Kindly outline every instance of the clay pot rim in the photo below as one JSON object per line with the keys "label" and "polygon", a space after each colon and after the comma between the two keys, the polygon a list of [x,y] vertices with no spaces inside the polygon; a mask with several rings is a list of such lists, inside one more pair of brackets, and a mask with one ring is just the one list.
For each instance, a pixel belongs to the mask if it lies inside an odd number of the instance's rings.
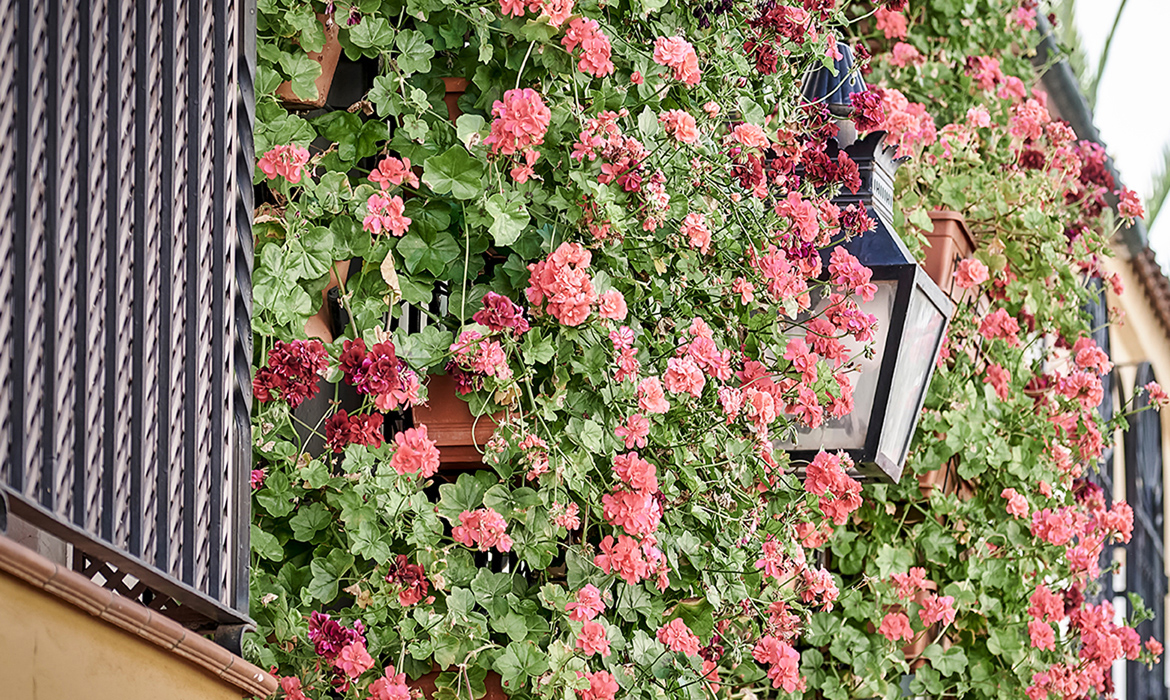
{"label": "clay pot rim", "polygon": [[[961,213],[951,210],[934,210],[927,213],[933,222],[946,221],[954,222],[960,230],[963,236],[970,244],[973,251],[976,248],[975,241],[966,223],[965,218]],[[927,236],[930,237],[932,232],[927,232]]]}

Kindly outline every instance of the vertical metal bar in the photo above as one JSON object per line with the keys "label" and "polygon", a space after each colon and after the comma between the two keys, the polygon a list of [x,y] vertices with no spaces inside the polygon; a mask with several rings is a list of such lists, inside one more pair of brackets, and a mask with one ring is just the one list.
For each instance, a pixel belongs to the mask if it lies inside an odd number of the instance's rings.
{"label": "vertical metal bar", "polygon": [[131,365],[132,386],[130,428],[131,432],[130,487],[129,512],[130,516],[129,549],[136,556],[141,556],[144,505],[143,490],[144,452],[149,448],[143,444],[145,403],[145,330],[144,314],[146,305],[145,279],[148,273],[146,266],[147,207],[149,182],[147,175],[148,141],[149,25],[149,13],[144,4],[139,6],[135,14],[136,22],[135,43],[136,77],[134,88],[135,111],[134,136],[136,145],[134,155],[135,178],[133,256],[133,272],[131,312],[132,316]]}
{"label": "vertical metal bar", "polygon": [[[170,401],[171,353],[167,346],[171,336],[172,287],[170,283],[172,268],[174,193],[173,169],[169,166],[174,160],[174,140],[168,133],[161,140],[162,155],[159,268],[162,279],[159,290],[159,388],[157,409],[159,465],[156,474],[156,545],[154,559],[155,565],[163,572],[170,571],[169,550],[170,464],[171,408]],[[175,54],[172,49],[177,45],[175,30],[175,0],[162,0],[162,78],[163,82],[162,123],[169,130],[174,123],[174,103],[177,98],[175,82]]]}
{"label": "vertical metal bar", "polygon": [[23,491],[26,464],[24,427],[25,422],[24,379],[26,371],[25,342],[27,331],[24,297],[27,286],[26,264],[29,218],[29,172],[28,163],[30,128],[29,119],[32,84],[29,67],[30,3],[22,2],[17,4],[17,57],[15,63],[17,80],[16,167],[14,213],[16,235],[13,240],[14,292],[18,295],[13,322],[12,415],[10,486],[18,493]]}
{"label": "vertical metal bar", "polygon": [[[223,404],[224,370],[225,361],[224,344],[225,292],[228,285],[225,277],[226,199],[229,171],[226,161],[227,153],[226,101],[231,93],[226,83],[225,62],[236,58],[228,55],[225,18],[221,16],[213,24],[214,88],[213,146],[212,255],[212,336],[211,359],[212,368],[211,391],[213,402],[211,409],[210,501],[209,540],[210,541],[208,595],[219,600],[222,565],[221,544],[223,537],[222,507],[224,494],[223,477],[226,457],[222,444],[224,417],[219,407]],[[214,6],[217,13],[227,14],[227,0],[217,0]]]}
{"label": "vertical metal bar", "polygon": [[43,380],[44,384],[42,398],[43,425],[41,443],[42,456],[39,500],[43,506],[51,511],[56,512],[54,467],[56,462],[55,453],[57,338],[57,281],[58,201],[58,102],[57,71],[60,46],[59,19],[59,1],[47,3],[47,55],[46,76],[51,83],[44,92],[46,101],[45,130],[46,135],[45,164],[21,164],[21,167],[43,167],[46,179],[45,202],[44,260],[45,298],[44,307]]}
{"label": "vertical metal bar", "polygon": [[77,139],[78,159],[77,183],[78,195],[76,204],[78,272],[76,278],[76,303],[75,382],[73,472],[72,496],[74,525],[84,528],[86,524],[86,474],[92,467],[87,456],[87,393],[96,389],[86,384],[89,369],[88,336],[89,310],[86,306],[89,295],[90,278],[88,274],[90,223],[90,197],[94,195],[90,190],[90,166],[91,32],[91,2],[83,0],[79,3],[78,93],[76,108],[78,123]]}
{"label": "vertical metal bar", "polygon": [[185,321],[188,327],[186,354],[184,417],[186,421],[183,481],[183,526],[182,581],[194,585],[196,544],[195,531],[195,498],[198,414],[197,383],[198,332],[194,326],[198,317],[198,300],[197,287],[199,272],[197,243],[199,232],[199,178],[201,131],[201,94],[200,52],[201,3],[193,0],[188,4],[188,96],[187,243],[185,252],[187,265]]}
{"label": "vertical metal bar", "polygon": [[116,463],[115,456],[117,416],[117,339],[118,299],[117,291],[118,269],[117,243],[118,239],[120,187],[120,142],[117,136],[121,122],[121,105],[118,97],[121,93],[121,31],[120,24],[122,0],[109,0],[107,11],[107,67],[108,71],[107,84],[107,174],[106,278],[105,393],[105,438],[103,445],[102,505],[100,522],[101,538],[111,542],[114,538],[114,495],[116,484]]}
{"label": "vertical metal bar", "polygon": [[235,419],[233,464],[234,486],[233,490],[235,542],[230,605],[246,615],[249,607],[250,521],[251,410],[252,402],[251,368],[252,358],[252,292],[253,236],[252,232],[254,152],[253,133],[255,114],[254,74],[256,62],[256,0],[238,0],[239,17],[237,78],[239,83],[237,122],[237,151],[235,181],[238,192],[236,200],[236,248],[235,265],[236,291],[234,309],[235,323],[233,408]]}

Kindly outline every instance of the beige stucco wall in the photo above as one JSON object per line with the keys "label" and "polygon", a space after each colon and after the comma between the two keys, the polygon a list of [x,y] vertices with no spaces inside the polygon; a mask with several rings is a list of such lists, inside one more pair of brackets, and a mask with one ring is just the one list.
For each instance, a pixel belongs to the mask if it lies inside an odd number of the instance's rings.
{"label": "beige stucco wall", "polygon": [[241,691],[178,656],[85,612],[71,604],[0,571],[0,699],[14,700],[241,700]]}

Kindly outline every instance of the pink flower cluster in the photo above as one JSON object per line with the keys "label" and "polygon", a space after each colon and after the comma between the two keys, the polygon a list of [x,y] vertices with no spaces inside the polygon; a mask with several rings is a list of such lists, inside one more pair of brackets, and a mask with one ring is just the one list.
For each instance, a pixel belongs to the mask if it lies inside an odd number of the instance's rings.
{"label": "pink flower cluster", "polygon": [[455,526],[452,531],[452,538],[461,544],[470,548],[477,548],[481,551],[485,551],[493,547],[502,552],[507,552],[511,550],[513,543],[512,539],[505,533],[507,523],[499,513],[490,508],[481,508],[474,511],[463,511],[459,517],[460,525]]}
{"label": "pink flower cluster", "polygon": [[437,472],[440,464],[440,453],[434,441],[428,438],[426,425],[420,425],[396,434],[394,438],[396,449],[390,460],[390,466],[400,475],[417,473],[423,478],[429,478]]}
{"label": "pink flower cluster", "polygon": [[305,400],[317,395],[320,374],[328,368],[328,355],[320,341],[314,340],[307,341],[295,340],[290,342],[277,341],[269,351],[267,364],[256,372],[253,381],[253,393],[257,401],[264,403],[279,399],[285,401],[293,410]]}
{"label": "pink flower cluster", "polygon": [[421,402],[420,392],[421,386],[417,376],[405,363],[396,356],[394,345],[390,342],[378,343],[368,350],[362,338],[344,341],[339,364],[345,380],[353,386],[359,394],[374,396],[375,406],[382,411],[394,410],[399,407],[416,405]]}
{"label": "pink flower cluster", "polygon": [[530,276],[526,296],[530,304],[536,307],[546,302],[545,310],[565,326],[577,326],[585,321],[597,300],[597,295],[587,271],[591,261],[591,253],[577,243],[564,242],[546,260],[528,265]]}
{"label": "pink flower cluster", "polygon": [[666,133],[682,143],[693,144],[698,143],[699,135],[695,118],[689,113],[681,109],[673,109],[662,112],[659,116],[659,122],[664,126]]}
{"label": "pink flower cluster", "polygon": [[609,524],[624,529],[628,534],[638,537],[650,536],[656,531],[662,515],[662,509],[657,498],[658,486],[655,466],[642,459],[635,451],[614,457],[613,471],[620,481],[616,490],[602,496],[603,516]]}
{"label": "pink flower cluster", "polygon": [[601,598],[601,592],[592,584],[588,584],[577,592],[575,600],[566,604],[566,610],[569,614],[570,620],[581,621],[591,620],[604,612],[605,605]]}
{"label": "pink flower cluster", "polygon": [[576,691],[582,700],[614,700],[619,687],[615,677],[607,671],[598,671],[591,673],[587,672],[581,675],[589,681],[589,687],[585,689],[580,689]]}
{"label": "pink flower cluster", "polygon": [[283,177],[292,184],[297,184],[301,181],[303,168],[308,162],[310,158],[309,150],[292,144],[289,145],[279,145],[272,148],[261,157],[257,164],[268,180]]}
{"label": "pink flower cluster", "polygon": [[697,656],[700,648],[700,640],[691,630],[681,618],[675,618],[658,629],[656,638],[671,651],[677,653],[681,653],[687,656]]}
{"label": "pink flower cluster", "polygon": [[342,453],[345,447],[351,444],[363,445],[376,448],[382,446],[382,430],[383,416],[379,414],[359,414],[349,415],[346,410],[342,409],[326,420],[324,426],[327,445],[336,453]]}
{"label": "pink flower cluster", "polygon": [[494,292],[487,292],[482,299],[482,308],[474,313],[472,317],[473,321],[488,328],[492,331],[499,331],[510,330],[516,335],[521,335],[529,330],[529,324],[524,316],[522,308],[507,297]]}
{"label": "pink flower cluster", "polygon": [[506,16],[523,17],[527,11],[540,13],[541,17],[547,18],[552,26],[559,27],[572,16],[574,7],[574,0],[500,0],[501,12]]}
{"label": "pink flower cluster", "polygon": [[768,666],[767,675],[772,682],[773,688],[783,688],[785,692],[791,693],[806,690],[806,681],[799,671],[801,657],[799,653],[789,644],[770,635],[765,635],[758,640],[752,651],[753,658],[760,663]]}
{"label": "pink flower cluster", "polygon": [[594,564],[607,574],[615,573],[632,586],[654,575],[658,589],[664,591],[668,584],[667,574],[669,570],[663,554],[657,547],[653,538],[647,537],[640,542],[634,538],[626,535],[619,535],[616,539],[608,534],[600,544],[601,554],[594,556]]}
{"label": "pink flower cluster", "polygon": [[394,665],[385,667],[383,676],[373,681],[369,686],[370,700],[410,700],[411,696],[410,687],[407,682],[405,673],[397,673]]}
{"label": "pink flower cluster", "polygon": [[851,460],[843,453],[833,454],[821,451],[807,467],[804,487],[808,492],[821,497],[819,505],[821,511],[837,525],[844,524],[849,514],[862,505],[861,484],[846,474],[845,469],[852,466]]}
{"label": "pink flower cluster", "polygon": [[596,20],[579,17],[572,20],[561,42],[567,52],[572,53],[578,48],[582,49],[578,67],[581,72],[600,78],[613,73],[615,68],[611,58],[611,43],[608,37],[600,31],[600,26]]}
{"label": "pink flower cluster", "polygon": [[659,37],[655,40],[653,54],[654,62],[672,69],[673,78],[689,86],[698,84],[700,77],[697,55],[693,46],[684,38],[680,36],[672,37]]}
{"label": "pink flower cluster", "polygon": [[502,99],[493,102],[490,134],[483,141],[488,145],[492,155],[514,155],[523,153],[542,143],[551,120],[551,111],[544,103],[539,93],[529,88],[509,90],[505,92]]}
{"label": "pink flower cluster", "polygon": [[405,207],[404,201],[397,195],[389,197],[377,193],[369,195],[366,206],[367,213],[363,220],[363,229],[373,234],[389,232],[398,237],[403,236],[412,222],[412,219],[404,215]]}
{"label": "pink flower cluster", "polygon": [[369,174],[368,179],[379,186],[383,190],[387,190],[394,186],[401,186],[404,182],[417,189],[420,185],[418,176],[414,174],[409,158],[398,158],[390,156],[380,161],[375,169]]}

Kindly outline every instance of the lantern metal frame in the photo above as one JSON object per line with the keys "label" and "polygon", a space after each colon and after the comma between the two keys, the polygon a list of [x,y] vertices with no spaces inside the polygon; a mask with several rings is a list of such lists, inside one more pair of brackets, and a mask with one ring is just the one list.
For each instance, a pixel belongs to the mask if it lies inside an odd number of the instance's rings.
{"label": "lantern metal frame", "polygon": [[[900,478],[954,307],[953,303],[921,267],[905,246],[892,223],[893,197],[893,174],[903,159],[894,158],[896,146],[885,143],[886,133],[873,132],[843,149],[839,149],[835,141],[829,141],[828,155],[835,158],[837,150],[843,150],[858,164],[862,185],[856,193],[844,192],[832,201],[843,208],[851,204],[863,207],[875,223],[873,229],[821,251],[826,270],[820,279],[828,281],[827,262],[833,249],[841,246],[872,270],[872,282],[893,282],[895,286],[890,317],[883,347],[875,348],[874,356],[878,359],[878,375],[871,406],[855,405],[854,412],[868,411],[863,447],[846,448],[828,444],[815,449],[799,447],[801,439],[778,441],[775,446],[786,451],[793,462],[811,462],[821,450],[846,452],[857,466],[859,477],[897,482]],[[904,434],[893,436],[886,433],[893,427],[887,424],[897,388],[893,385],[897,371],[908,360],[902,353],[907,340],[907,323],[914,304],[928,304],[941,319],[941,325],[930,346],[930,362],[920,382],[916,382],[917,394],[906,398],[913,410]],[[807,429],[796,432],[807,434]]]}

